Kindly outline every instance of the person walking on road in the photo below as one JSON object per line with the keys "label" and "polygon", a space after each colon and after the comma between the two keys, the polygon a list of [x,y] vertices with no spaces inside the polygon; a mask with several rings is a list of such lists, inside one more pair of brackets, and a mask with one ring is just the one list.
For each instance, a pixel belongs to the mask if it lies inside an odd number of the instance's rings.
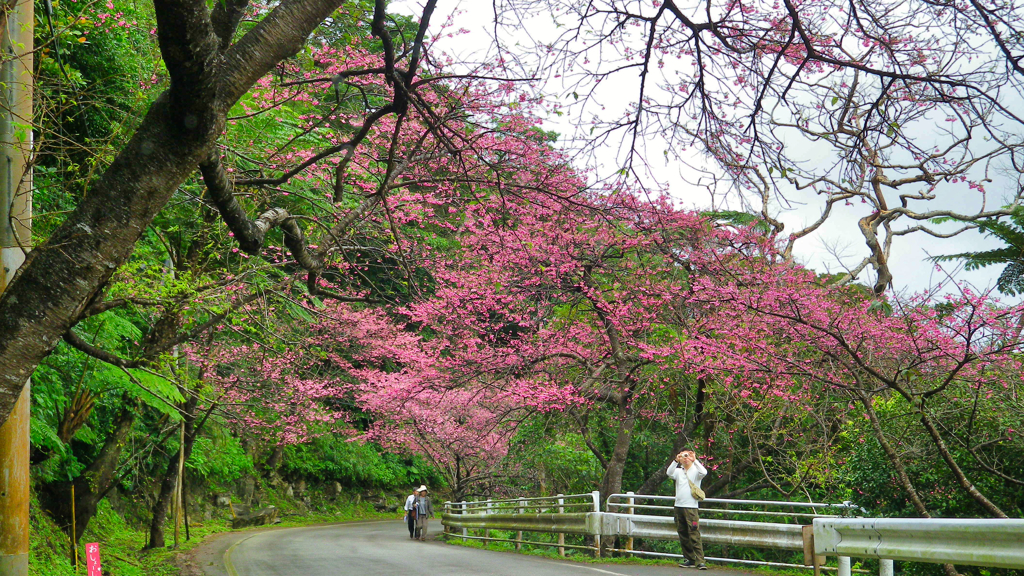
{"label": "person walking on road", "polygon": [[418,490],[419,495],[415,503],[416,513],[416,537],[422,541],[426,540],[428,522],[429,518],[433,517],[434,513],[431,501],[427,493],[427,486],[421,485]]}
{"label": "person walking on road", "polygon": [[678,454],[673,462],[668,466],[667,475],[675,481],[674,516],[681,547],[685,560],[678,566],[685,567],[695,567],[701,570],[706,570],[699,525],[698,502],[705,497],[700,488],[701,481],[707,474],[706,468],[696,459],[694,450],[684,450]]}
{"label": "person walking on road", "polygon": [[419,493],[418,489],[414,489],[411,495],[408,496],[404,504],[405,516],[410,536],[410,539],[415,538],[416,518],[416,508],[415,506]]}

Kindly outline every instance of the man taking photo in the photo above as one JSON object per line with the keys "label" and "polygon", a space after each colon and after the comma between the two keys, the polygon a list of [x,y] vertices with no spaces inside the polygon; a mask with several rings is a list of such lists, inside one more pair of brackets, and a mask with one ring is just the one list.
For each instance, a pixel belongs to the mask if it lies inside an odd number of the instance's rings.
{"label": "man taking photo", "polygon": [[[699,530],[698,496],[693,493],[700,490],[701,481],[707,474],[706,468],[696,459],[694,450],[684,450],[678,454],[667,470],[667,475],[675,481],[674,516],[681,547],[685,560],[678,566],[685,567],[695,567],[700,570],[706,570],[701,538]],[[699,492],[699,497],[703,500],[703,493]]]}

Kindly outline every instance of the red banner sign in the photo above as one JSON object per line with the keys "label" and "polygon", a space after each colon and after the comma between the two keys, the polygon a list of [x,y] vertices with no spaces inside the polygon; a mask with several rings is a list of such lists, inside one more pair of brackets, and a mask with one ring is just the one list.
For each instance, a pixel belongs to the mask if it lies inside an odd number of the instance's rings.
{"label": "red banner sign", "polygon": [[86,546],[86,553],[88,576],[102,576],[102,571],[100,559],[99,544],[97,543],[88,543]]}

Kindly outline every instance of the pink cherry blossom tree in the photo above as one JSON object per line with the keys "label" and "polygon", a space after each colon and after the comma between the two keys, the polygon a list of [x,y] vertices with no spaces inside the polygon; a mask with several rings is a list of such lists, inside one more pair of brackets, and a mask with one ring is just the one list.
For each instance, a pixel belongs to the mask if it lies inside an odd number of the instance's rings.
{"label": "pink cherry blossom tree", "polygon": [[872,301],[856,288],[832,286],[812,273],[782,262],[772,246],[766,244],[760,254],[733,262],[730,274],[707,275],[696,282],[688,304],[705,310],[690,327],[694,338],[684,344],[707,371],[729,374],[736,386],[732,392],[752,404],[768,396],[785,397],[796,383],[842,391],[863,410],[910,501],[923,517],[929,514],[874,413],[873,404],[877,398],[895,395],[904,400],[910,413],[959,486],[989,515],[1005,518],[1005,513],[976,487],[949,443],[964,443],[990,474],[1005,476],[1005,472],[993,469],[975,450],[978,445],[1015,440],[997,426],[965,433],[954,421],[947,407],[985,398],[1014,404],[1019,386],[1019,341],[1016,328],[1021,306],[1002,306],[987,293],[977,294],[963,287],[959,294],[938,298],[931,294],[894,298],[887,302]]}

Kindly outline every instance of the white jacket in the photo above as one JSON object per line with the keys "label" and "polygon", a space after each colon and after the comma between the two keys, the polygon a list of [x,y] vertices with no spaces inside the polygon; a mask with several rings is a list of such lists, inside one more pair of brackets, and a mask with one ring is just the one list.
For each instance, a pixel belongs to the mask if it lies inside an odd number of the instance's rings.
{"label": "white jacket", "polygon": [[707,475],[707,470],[699,461],[695,460],[688,470],[679,466],[678,462],[674,461],[668,466],[667,475],[675,481],[675,499],[674,506],[685,508],[698,508],[698,501],[693,498],[687,478],[700,488],[702,479]]}

